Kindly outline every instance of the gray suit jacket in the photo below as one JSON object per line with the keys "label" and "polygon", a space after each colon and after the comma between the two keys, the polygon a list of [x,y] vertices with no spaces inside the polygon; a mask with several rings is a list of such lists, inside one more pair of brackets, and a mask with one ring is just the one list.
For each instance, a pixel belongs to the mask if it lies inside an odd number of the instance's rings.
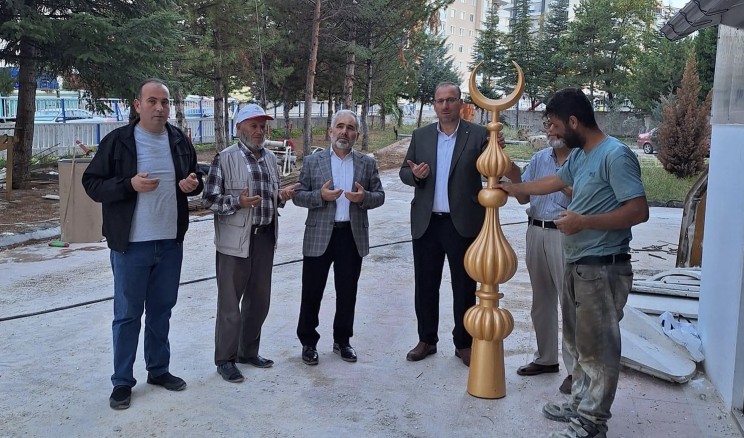
{"label": "gray suit jacket", "polygon": [[[332,234],[336,209],[336,202],[325,202],[321,197],[321,188],[325,182],[331,180],[331,189],[333,189],[331,163],[331,147],[329,146],[326,150],[304,157],[299,179],[300,188],[296,189],[293,201],[296,205],[309,208],[307,217],[303,245],[303,255],[314,257],[322,255],[326,250]],[[351,202],[349,213],[352,231],[359,255],[363,257],[369,253],[369,226],[367,210],[382,206],[385,196],[379,176],[376,162],[373,158],[352,150],[352,154],[354,173],[354,181],[359,183],[364,187],[366,194],[364,200],[361,204]]]}
{"label": "gray suit jacket", "polygon": [[[449,173],[448,194],[451,218],[458,233],[464,237],[475,237],[480,232],[486,211],[478,202],[477,198],[482,186],[481,176],[476,167],[476,161],[488,142],[488,131],[482,126],[461,120],[459,125]],[[414,130],[408,151],[399,173],[402,182],[415,188],[415,193],[411,205],[411,221],[412,237],[416,239],[422,237],[428,227],[432,212],[437,163],[437,123]],[[430,166],[431,172],[427,178],[416,181],[406,160],[416,163],[426,162]]]}

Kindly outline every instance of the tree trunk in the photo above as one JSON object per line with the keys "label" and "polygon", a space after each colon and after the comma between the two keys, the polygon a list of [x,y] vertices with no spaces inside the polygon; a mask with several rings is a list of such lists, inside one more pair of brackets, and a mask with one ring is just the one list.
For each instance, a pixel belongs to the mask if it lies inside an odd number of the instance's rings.
{"label": "tree trunk", "polygon": [[224,126],[223,105],[223,87],[221,66],[217,65],[215,68],[215,76],[213,81],[214,99],[214,115],[215,143],[214,143],[216,151],[219,152],[225,149],[227,145]]}
{"label": "tree trunk", "polygon": [[30,169],[34,131],[34,121],[36,90],[36,64],[34,60],[35,50],[32,44],[22,37],[19,53],[20,57],[18,79],[19,85],[17,117],[16,121],[13,145],[13,153],[14,157],[12,167],[13,178],[12,189],[23,189],[30,178]]}
{"label": "tree trunk", "polygon": [[355,54],[351,48],[354,44],[354,41],[352,40],[349,51],[347,55],[346,67],[343,96],[343,108],[354,111],[355,108],[352,108],[353,102],[353,90],[355,70]]}
{"label": "tree trunk", "polygon": [[312,143],[312,105],[314,90],[314,82],[316,74],[317,56],[318,51],[319,35],[321,4],[321,0],[315,0],[315,5],[313,19],[313,25],[311,34],[310,55],[309,53],[308,68],[305,90],[305,111],[303,125],[303,157],[310,154]]}
{"label": "tree trunk", "polygon": [[331,89],[329,87],[328,96],[328,111],[326,123],[326,130],[324,138],[326,142],[330,142],[330,136],[329,132],[331,125],[333,114],[335,113],[334,108],[334,101]]}
{"label": "tree trunk", "polygon": [[368,151],[369,137],[369,128],[367,120],[371,101],[372,85],[372,62],[370,58],[366,62],[366,83],[365,96],[362,108],[361,120],[362,140],[361,151]]}
{"label": "tree trunk", "polygon": [[291,106],[289,100],[289,92],[286,86],[283,90],[283,115],[285,127],[285,138],[291,138],[292,124],[290,118],[290,114]]}
{"label": "tree trunk", "polygon": [[385,132],[386,126],[386,111],[384,102],[382,102],[380,108],[380,129]]}
{"label": "tree trunk", "polygon": [[423,100],[422,99],[417,120],[417,127],[420,127],[421,125],[423,108],[424,106]]}
{"label": "tree trunk", "polygon": [[[184,114],[184,106],[183,89],[180,82],[173,88],[173,98],[176,114],[176,121],[179,128],[190,137],[190,133],[188,133]],[[174,77],[178,78],[181,77],[181,65],[180,61],[175,61],[173,64]]]}

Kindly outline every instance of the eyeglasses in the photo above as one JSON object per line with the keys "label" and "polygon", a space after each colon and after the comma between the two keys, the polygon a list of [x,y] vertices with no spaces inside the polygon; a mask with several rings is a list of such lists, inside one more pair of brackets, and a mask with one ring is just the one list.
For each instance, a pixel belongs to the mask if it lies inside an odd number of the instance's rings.
{"label": "eyeglasses", "polygon": [[458,101],[460,100],[460,99],[452,97],[444,99],[437,99],[433,102],[439,105],[443,105],[445,102],[449,104],[453,104]]}

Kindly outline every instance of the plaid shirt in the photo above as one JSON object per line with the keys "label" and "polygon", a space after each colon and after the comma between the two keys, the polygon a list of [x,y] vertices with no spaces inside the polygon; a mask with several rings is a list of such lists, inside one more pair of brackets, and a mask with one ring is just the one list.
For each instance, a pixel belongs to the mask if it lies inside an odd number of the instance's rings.
{"label": "plaid shirt", "polygon": [[[250,183],[252,195],[261,195],[261,201],[258,206],[254,207],[253,226],[269,225],[274,217],[276,207],[273,201],[274,182],[272,182],[268,164],[264,158],[265,150],[261,150],[261,157],[257,159],[254,155],[240,140],[237,145],[245,157],[252,182],[246,182],[246,188]],[[232,214],[241,208],[238,196],[224,194],[223,178],[219,154],[217,154],[210,167],[203,194],[204,206],[217,214],[226,215]]]}

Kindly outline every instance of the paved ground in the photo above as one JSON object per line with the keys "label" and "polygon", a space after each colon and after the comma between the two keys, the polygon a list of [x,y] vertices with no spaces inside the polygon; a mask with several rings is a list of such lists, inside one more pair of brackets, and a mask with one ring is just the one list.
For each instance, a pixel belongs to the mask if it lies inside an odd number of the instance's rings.
{"label": "paved ground", "polygon": [[[516,367],[530,361],[535,342],[529,318],[531,293],[524,263],[524,209],[512,200],[500,212],[503,229],[520,260],[518,273],[500,289],[506,294],[501,304],[515,316],[515,331],[505,340],[506,397],[498,400],[477,399],[466,393],[467,369],[453,354],[451,301],[447,275],[442,293],[439,353],[418,363],[407,362],[404,355],[417,341],[413,301],[412,265],[408,213],[412,190],[400,183],[394,170],[382,173],[387,203],[370,214],[372,252],[363,263],[353,343],[360,357],[356,365],[344,362],[330,352],[334,294],[330,283],[321,312],[320,365],[308,368],[300,361],[300,346],[294,333],[299,309],[302,233],[306,210],[290,205],[281,214],[279,247],[275,258],[273,302],[264,330],[261,354],[276,361],[274,368],[260,370],[241,365],[247,381],[238,385],[222,381],[212,363],[215,304],[213,233],[211,218],[197,218],[187,235],[179,303],[173,311],[171,335],[172,356],[171,371],[188,381],[188,389],[176,394],[147,384],[141,350],[135,366],[136,385],[130,410],[114,411],[108,407],[111,367],[111,277],[106,244],[74,244],[68,249],[36,244],[0,251],[0,436],[197,436],[298,437],[302,436],[517,437],[542,436],[563,426],[543,418],[540,412],[545,401],[562,399],[557,389],[566,373],[524,378],[515,374]],[[732,437],[741,435],[703,373],[684,385],[671,384],[630,370],[623,370],[610,424],[609,437]],[[681,216],[680,209],[653,208],[650,222],[634,229],[633,262],[639,277],[672,267]],[[69,305],[69,309],[33,315]]]}

